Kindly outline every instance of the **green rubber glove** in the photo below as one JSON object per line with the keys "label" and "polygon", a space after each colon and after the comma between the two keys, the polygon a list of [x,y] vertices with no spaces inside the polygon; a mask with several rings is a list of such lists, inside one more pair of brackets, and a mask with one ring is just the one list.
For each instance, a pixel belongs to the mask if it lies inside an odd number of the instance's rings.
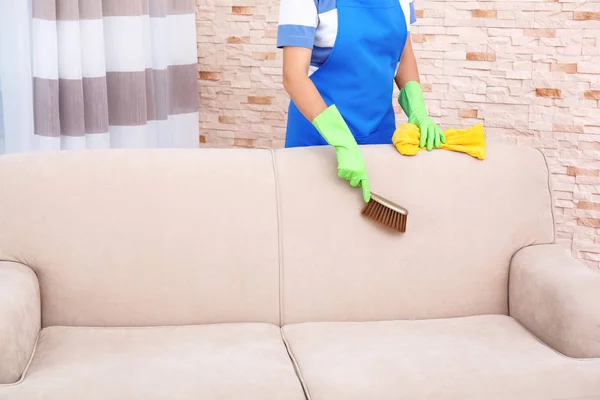
{"label": "green rubber glove", "polygon": [[423,148],[427,145],[427,150],[431,151],[433,147],[437,148],[441,147],[441,143],[446,143],[446,139],[440,127],[428,116],[422,91],[420,84],[415,81],[410,81],[404,86],[399,95],[398,102],[408,117],[408,122],[414,124],[420,128],[420,142],[419,146]]}
{"label": "green rubber glove", "polygon": [[365,163],[357,143],[349,128],[341,115],[335,105],[332,105],[314,119],[313,124],[326,141],[335,148],[337,157],[339,177],[349,180],[352,187],[360,186],[362,189],[364,201],[369,203],[370,197],[370,188]]}

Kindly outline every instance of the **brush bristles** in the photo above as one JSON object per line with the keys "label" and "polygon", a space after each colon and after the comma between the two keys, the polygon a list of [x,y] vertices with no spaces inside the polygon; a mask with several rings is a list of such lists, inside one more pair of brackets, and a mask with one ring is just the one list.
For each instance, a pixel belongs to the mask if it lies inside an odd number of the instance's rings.
{"label": "brush bristles", "polygon": [[372,196],[370,201],[363,207],[362,214],[368,218],[381,224],[395,231],[403,233],[406,231],[408,213],[405,208],[392,204],[384,199],[381,199],[377,196]]}

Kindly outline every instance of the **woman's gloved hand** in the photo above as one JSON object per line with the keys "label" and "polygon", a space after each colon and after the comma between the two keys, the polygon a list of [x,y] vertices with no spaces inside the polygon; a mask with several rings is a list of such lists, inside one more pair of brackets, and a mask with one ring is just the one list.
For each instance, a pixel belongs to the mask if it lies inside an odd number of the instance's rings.
{"label": "woman's gloved hand", "polygon": [[351,186],[355,187],[360,186],[362,189],[364,202],[369,202],[370,198],[370,188],[365,163],[357,143],[349,128],[341,115],[335,105],[332,105],[314,119],[313,124],[326,141],[335,148],[337,156],[338,168],[338,176],[350,181]]}
{"label": "woman's gloved hand", "polygon": [[408,122],[417,125],[420,130],[420,142],[419,147],[423,148],[427,145],[427,150],[431,151],[434,147],[439,149],[442,143],[446,143],[446,139],[443,132],[439,126],[428,116],[421,87],[419,83],[415,81],[410,81],[404,86],[400,92],[398,99],[400,105],[408,117]]}

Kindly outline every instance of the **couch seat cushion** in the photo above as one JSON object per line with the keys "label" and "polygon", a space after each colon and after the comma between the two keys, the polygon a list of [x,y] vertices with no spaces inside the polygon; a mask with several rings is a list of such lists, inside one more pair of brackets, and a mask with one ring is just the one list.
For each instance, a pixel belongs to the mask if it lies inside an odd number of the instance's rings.
{"label": "couch seat cushion", "polygon": [[0,400],[176,400],[287,399],[305,399],[303,391],[283,342],[279,327],[268,324],[224,324],[220,325],[140,328],[104,328],[50,327],[42,331],[34,358],[24,380],[15,386],[0,387]]}
{"label": "couch seat cushion", "polygon": [[534,400],[600,398],[600,360],[575,360],[562,356],[541,343],[513,319],[508,316],[489,316],[431,320],[351,323],[308,323],[284,326],[284,334],[311,400],[362,400],[421,399]]}

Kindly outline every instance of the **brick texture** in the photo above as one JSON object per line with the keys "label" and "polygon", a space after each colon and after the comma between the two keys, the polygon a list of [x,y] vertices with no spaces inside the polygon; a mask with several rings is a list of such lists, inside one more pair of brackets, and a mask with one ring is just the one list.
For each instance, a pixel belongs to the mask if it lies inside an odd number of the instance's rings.
{"label": "brick texture", "polygon": [[554,72],[577,73],[577,64],[575,63],[568,64],[552,63],[550,66],[550,72]]}
{"label": "brick texture", "polygon": [[[597,0],[460,1],[454,0],[416,0],[418,22],[412,28],[424,93],[431,116],[444,128],[482,123],[489,137],[504,137],[520,145],[539,148],[546,155],[550,169],[554,176],[555,212],[558,242],[593,268],[600,268],[600,5]],[[283,146],[288,98],[283,88],[281,72],[282,54],[276,47],[278,1],[254,0],[220,2],[197,0],[197,31],[200,95],[200,144],[209,147],[241,147],[278,148]],[[399,123],[407,120],[396,105]]]}
{"label": "brick texture", "polygon": [[577,20],[600,20],[600,12],[596,11],[575,11],[574,14],[574,19]]}
{"label": "brick texture", "polygon": [[584,92],[584,96],[586,99],[595,100],[600,100],[600,90],[589,90]]}
{"label": "brick texture", "polygon": [[199,71],[199,79],[202,80],[207,80],[218,81],[219,79],[219,73],[217,72],[203,71]]}
{"label": "brick texture", "polygon": [[474,9],[476,10],[472,10],[472,17],[475,18],[497,18],[497,10],[488,10]]}
{"label": "brick texture", "polygon": [[471,52],[470,52],[466,54],[466,60],[473,61],[483,61],[492,62],[496,61],[496,55],[493,53]]}
{"label": "brick texture", "polygon": [[562,91],[561,89],[549,88],[536,88],[536,96],[540,97],[544,97],[559,98],[562,96]]}

